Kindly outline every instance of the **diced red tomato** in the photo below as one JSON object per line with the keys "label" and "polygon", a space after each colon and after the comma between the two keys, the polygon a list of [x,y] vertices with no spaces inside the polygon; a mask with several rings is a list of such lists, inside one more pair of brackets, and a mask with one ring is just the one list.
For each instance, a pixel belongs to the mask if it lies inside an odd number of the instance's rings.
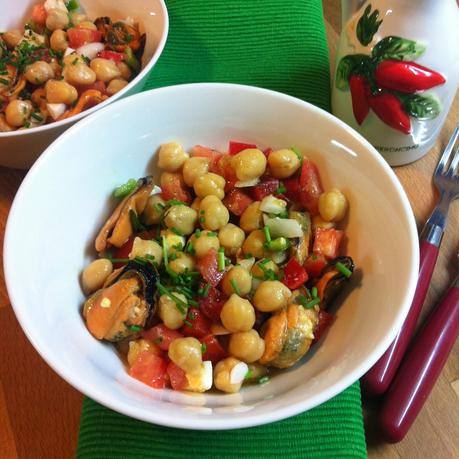
{"label": "diced red tomato", "polygon": [[243,213],[250,204],[253,203],[253,199],[241,190],[237,189],[232,189],[227,194],[223,200],[223,202],[225,205],[234,215],[239,216]]}
{"label": "diced red tomato", "polygon": [[102,42],[102,35],[100,31],[84,28],[71,28],[67,30],[67,35],[69,40],[69,44],[71,48],[76,49],[86,44],[96,42]]}
{"label": "diced red tomato", "polygon": [[340,230],[336,230],[335,228],[322,228],[318,227],[320,228],[316,228],[314,241],[313,248],[313,253],[324,256],[328,259],[332,259],[337,257],[339,253],[340,242],[341,242],[344,233]]}
{"label": "diced red tomato", "polygon": [[[204,315],[208,317],[212,322],[220,322],[220,314],[224,304],[226,300],[220,290],[216,288],[211,286],[208,291],[207,297],[198,298],[200,309]],[[203,285],[200,286],[203,287]]]}
{"label": "diced red tomato", "polygon": [[175,390],[184,390],[188,387],[188,382],[185,371],[171,361],[167,366],[167,373],[169,377],[171,386]]}
{"label": "diced red tomato", "polygon": [[304,267],[299,264],[295,258],[291,258],[288,262],[284,268],[284,276],[282,281],[288,288],[292,290],[298,288],[304,284],[308,279],[308,275]]}
{"label": "diced red tomato", "polygon": [[236,183],[238,180],[236,173],[231,164],[231,155],[224,154],[220,156],[210,164],[209,167],[210,172],[213,172],[225,178],[225,192],[228,192],[234,188]]}
{"label": "diced red tomato", "polygon": [[84,91],[91,90],[95,90],[99,91],[103,94],[107,93],[106,92],[106,86],[104,82],[102,81],[96,81],[95,83],[86,85],[74,85],[77,90],[79,95],[81,95]]}
{"label": "diced red tomato", "polygon": [[318,203],[320,194],[323,192],[320,182],[318,171],[316,165],[306,158],[304,158],[299,181],[299,195],[301,203],[307,211],[308,210],[312,215],[318,215]]}
{"label": "diced red tomato", "polygon": [[124,53],[117,52],[109,50],[102,50],[104,51],[100,51],[97,55],[97,57],[105,59],[111,60],[117,63],[124,61],[125,57],[126,57]]}
{"label": "diced red tomato", "polygon": [[191,193],[187,190],[186,186],[178,174],[169,174],[168,182],[161,185],[161,195],[164,200],[176,199],[191,204],[192,200]]}
{"label": "diced red tomato", "polygon": [[211,325],[209,320],[199,309],[195,308],[190,308],[188,312],[185,325],[181,328],[181,332],[186,336],[192,336],[197,338],[201,338],[211,333],[210,325]]}
{"label": "diced red tomato", "polygon": [[197,263],[197,267],[202,276],[211,286],[216,287],[222,279],[224,272],[218,270],[218,257],[216,249],[211,249],[202,257],[198,259]]}
{"label": "diced red tomato", "polygon": [[205,361],[210,360],[214,365],[227,356],[227,354],[215,336],[209,335],[201,339],[200,338],[201,343],[205,346],[205,351],[202,356],[202,360]]}
{"label": "diced red tomato", "polygon": [[286,190],[284,193],[285,196],[293,202],[299,203],[300,201],[300,188],[299,177],[291,177],[289,178],[283,180],[284,188],[285,186]]}
{"label": "diced red tomato", "polygon": [[274,178],[268,178],[251,188],[251,193],[255,200],[260,201],[265,197],[269,195],[274,194],[279,186],[279,180]]}
{"label": "diced red tomato", "polygon": [[321,337],[329,327],[332,323],[334,319],[334,316],[324,310],[320,310],[318,314],[318,323],[314,331],[314,339],[312,344],[313,344],[320,340]]}
{"label": "diced red tomato", "polygon": [[168,379],[167,374],[167,363],[165,359],[148,351],[142,351],[131,366],[129,370],[130,376],[154,388],[166,388]]}
{"label": "diced red tomato", "polygon": [[318,255],[313,253],[314,254],[309,255],[306,260],[303,266],[308,274],[309,278],[314,278],[319,277],[321,273],[325,267],[328,263],[326,258],[322,255]]}
{"label": "diced red tomato", "polygon": [[176,339],[184,336],[181,333],[175,330],[171,330],[163,324],[159,324],[147,330],[142,331],[141,334],[144,338],[151,341],[160,347],[160,349],[167,351],[171,342]]}
{"label": "diced red tomato", "polygon": [[253,149],[258,147],[254,144],[243,143],[234,141],[230,141],[229,144],[229,155],[235,155],[240,152],[246,149]]}
{"label": "diced red tomato", "polygon": [[44,6],[44,4],[38,4],[33,7],[32,12],[32,21],[38,25],[45,25],[47,17],[47,12]]}
{"label": "diced red tomato", "polygon": [[[121,247],[117,248],[113,255],[113,258],[120,259],[127,259],[132,249],[135,237],[135,235],[132,235]],[[118,268],[125,265],[127,263],[114,263],[114,268]]]}

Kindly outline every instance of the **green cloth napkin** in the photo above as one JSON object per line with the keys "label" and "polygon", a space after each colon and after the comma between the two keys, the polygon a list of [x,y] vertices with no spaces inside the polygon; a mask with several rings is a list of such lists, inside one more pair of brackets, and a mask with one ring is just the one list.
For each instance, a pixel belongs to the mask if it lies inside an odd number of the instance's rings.
{"label": "green cloth napkin", "polygon": [[[149,77],[144,90],[173,84],[197,82],[230,82],[258,86],[290,94],[329,110],[329,66],[321,0],[225,0],[168,0],[167,5],[170,18],[170,32],[164,52]],[[286,420],[259,427],[229,431],[209,432],[173,429],[150,424],[129,418],[114,412],[89,399],[84,400],[77,454],[77,458],[260,458],[264,457],[313,458],[365,458],[366,454],[359,386],[357,382],[335,398],[310,411]]]}

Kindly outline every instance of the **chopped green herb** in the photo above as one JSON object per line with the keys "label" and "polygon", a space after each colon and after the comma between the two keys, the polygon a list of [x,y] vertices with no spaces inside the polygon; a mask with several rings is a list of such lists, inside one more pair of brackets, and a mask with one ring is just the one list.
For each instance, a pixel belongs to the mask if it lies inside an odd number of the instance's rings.
{"label": "chopped green herb", "polygon": [[2,84],[8,86],[10,83],[8,79],[0,78],[0,84]]}
{"label": "chopped green herb", "polygon": [[289,240],[283,237],[279,237],[267,243],[267,248],[272,251],[282,251],[288,249],[290,246]]}
{"label": "chopped green herb", "polygon": [[318,296],[318,292],[316,287],[312,287],[311,292],[312,298],[317,298]]}
{"label": "chopped green herb", "polygon": [[152,342],[157,345],[161,344],[163,342],[163,338],[164,337],[160,336],[159,337],[153,340]]}
{"label": "chopped green herb", "polygon": [[177,258],[177,254],[175,253],[171,253],[169,256],[169,260],[172,261],[176,260]]}
{"label": "chopped green herb", "polygon": [[202,343],[201,346],[201,353],[204,354],[206,353],[207,349],[207,347],[205,343]]}
{"label": "chopped green herb", "polygon": [[210,284],[208,282],[205,286],[199,289],[198,290],[198,295],[205,298],[208,297],[209,292],[210,288]]}
{"label": "chopped green herb", "polygon": [[195,254],[195,250],[191,241],[188,241],[186,245],[184,250],[185,252],[190,254],[193,255]]}
{"label": "chopped green herb", "polygon": [[181,251],[183,248],[183,244],[180,242],[172,246],[172,248],[178,251]]}
{"label": "chopped green herb", "polygon": [[347,268],[344,264],[340,262],[336,262],[335,266],[338,271],[339,271],[348,278],[350,278],[352,275],[352,271]]}
{"label": "chopped green herb", "polygon": [[127,263],[131,261],[129,258],[114,258],[106,257],[113,263],[117,263],[121,264],[123,263]]}
{"label": "chopped green herb", "polygon": [[225,270],[225,259],[224,250],[223,248],[219,248],[218,253],[218,271],[220,271],[220,272]]}
{"label": "chopped green herb", "polygon": [[264,226],[264,228],[263,229],[266,241],[266,243],[268,246],[269,248],[269,244],[271,241],[272,240],[269,228],[268,226]]}
{"label": "chopped green herb", "polygon": [[210,231],[206,234],[207,236],[208,237],[217,237],[217,233],[212,231]]}
{"label": "chopped green herb", "polygon": [[251,369],[249,369],[245,375],[244,380],[247,380],[253,377],[253,370]]}
{"label": "chopped green herb", "polygon": [[232,279],[231,278],[230,283],[234,291],[237,295],[241,296],[241,294],[238,286],[235,280],[236,279]]}
{"label": "chopped green herb", "polygon": [[32,112],[31,117],[37,121],[41,122],[42,120],[43,122],[43,117],[37,113],[33,113]]}
{"label": "chopped green herb", "polygon": [[184,325],[190,328],[194,327],[193,326],[189,321],[185,320],[184,323]]}
{"label": "chopped green herb", "polygon": [[78,1],[76,0],[69,0],[65,5],[68,11],[70,11],[77,10],[79,7]]}
{"label": "chopped green herb", "polygon": [[121,185],[114,190],[113,195],[116,198],[123,198],[127,196],[133,192],[136,189],[137,185],[137,180],[130,178],[125,184]]}
{"label": "chopped green herb", "polygon": [[175,199],[171,199],[165,202],[166,207],[167,206],[184,205],[186,206],[187,204],[184,202],[180,200]]}
{"label": "chopped green herb", "polygon": [[290,147],[290,151],[291,150],[295,153],[299,160],[300,161],[300,165],[302,165],[303,161],[303,156],[301,152],[295,147]]}
{"label": "chopped green herb", "polygon": [[164,286],[162,285],[160,281],[156,281],[156,286],[159,292],[162,294],[166,295],[175,302],[177,309],[183,314],[185,314],[188,308],[188,307],[187,303],[182,300],[175,295],[168,289]]}
{"label": "chopped green herb", "polygon": [[164,212],[163,211],[165,207],[166,206],[160,203],[156,203],[155,202],[154,207],[158,213]]}
{"label": "chopped green herb", "polygon": [[189,320],[193,321],[196,320],[197,316],[198,315],[194,312],[190,312],[188,315]]}
{"label": "chopped green herb", "polygon": [[138,332],[142,330],[142,327],[138,325],[131,325],[127,326],[128,329],[133,332]]}
{"label": "chopped green herb", "polygon": [[179,236],[183,236],[184,235],[182,231],[177,228],[173,227],[172,226],[171,231],[174,233]]}
{"label": "chopped green herb", "polygon": [[278,187],[275,192],[277,194],[282,194],[286,192],[287,190],[284,184],[282,183],[284,182],[280,182]]}
{"label": "chopped green herb", "polygon": [[264,384],[268,382],[269,381],[269,377],[267,376],[263,376],[258,379],[258,384]]}
{"label": "chopped green herb", "polygon": [[72,62],[72,65],[76,65],[79,61],[80,60],[76,57]]}
{"label": "chopped green herb", "polygon": [[129,213],[129,215],[132,228],[135,233],[145,231],[146,228],[144,227],[140,221],[138,216],[134,210],[130,208]]}
{"label": "chopped green herb", "polygon": [[205,218],[204,217],[200,217],[199,220],[200,223],[204,223],[205,222]]}
{"label": "chopped green herb", "polygon": [[317,297],[318,298],[314,298],[310,301],[302,305],[307,309],[311,309],[316,305],[319,303],[320,303],[320,299]]}

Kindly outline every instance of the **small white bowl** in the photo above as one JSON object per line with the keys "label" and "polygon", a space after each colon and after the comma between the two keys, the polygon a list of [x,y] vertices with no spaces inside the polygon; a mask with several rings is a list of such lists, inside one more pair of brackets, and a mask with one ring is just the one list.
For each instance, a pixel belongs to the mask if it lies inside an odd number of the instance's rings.
{"label": "small white bowl", "polygon": [[[138,92],[144,84],[150,71],[154,66],[162,52],[168,35],[168,13],[163,0],[78,0],[81,8],[89,18],[94,19],[101,16],[108,16],[115,20],[131,17],[141,24],[141,31],[146,33],[146,45],[142,60],[142,71],[123,89],[102,103],[91,108],[71,118],[38,127],[4,133],[0,132],[0,166],[25,169],[29,168],[50,143],[75,122],[119,99]],[[25,22],[30,18],[32,7],[37,4],[37,0],[16,0],[12,2],[4,2],[0,16],[0,31],[4,31],[22,27]]]}
{"label": "small white bowl", "polygon": [[[406,315],[416,286],[419,258],[416,225],[407,197],[393,172],[372,146],[348,126],[323,110],[289,96],[253,87],[223,84],[197,84],[169,87],[143,93],[118,102],[82,120],[57,139],[37,161],[21,185],[12,207],[7,225],[4,252],[4,269],[9,295],[20,323],[33,345],[54,370],[77,389],[106,406],[130,416],[157,424],[190,429],[226,429],[253,426],[278,420],[312,408],[338,394],[364,374],[389,346]],[[94,238],[114,204],[110,197],[114,188],[128,179],[155,172],[154,154],[160,143],[177,140],[189,148],[197,143],[224,149],[229,139],[276,148],[296,145],[318,164],[324,187],[337,186],[343,190],[351,203],[346,229],[346,252],[354,258],[358,270],[349,293],[337,311],[337,317],[325,338],[296,366],[275,376],[266,385],[247,387],[237,394],[192,394],[152,389],[129,377],[114,348],[91,337],[82,320],[81,309],[84,299],[79,283],[80,272],[94,256]]]}

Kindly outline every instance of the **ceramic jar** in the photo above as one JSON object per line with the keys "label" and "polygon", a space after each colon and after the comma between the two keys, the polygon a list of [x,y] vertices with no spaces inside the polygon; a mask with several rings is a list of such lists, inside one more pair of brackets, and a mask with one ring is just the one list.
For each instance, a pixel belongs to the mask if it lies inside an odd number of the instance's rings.
{"label": "ceramic jar", "polygon": [[427,153],[437,138],[454,98],[459,82],[459,9],[455,0],[381,0],[361,1],[343,0],[343,24],[334,75],[332,97],[333,113],[358,131],[369,140],[392,166],[411,163]]}

